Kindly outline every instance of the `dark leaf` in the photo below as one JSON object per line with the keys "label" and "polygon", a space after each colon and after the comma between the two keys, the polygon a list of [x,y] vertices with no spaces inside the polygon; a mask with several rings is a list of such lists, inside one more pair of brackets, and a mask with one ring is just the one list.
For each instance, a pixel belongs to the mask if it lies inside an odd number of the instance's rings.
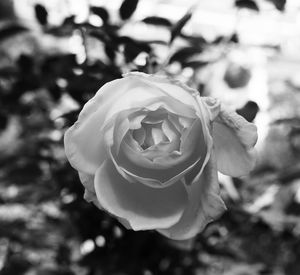
{"label": "dark leaf", "polygon": [[81,75],[76,75],[68,82],[67,91],[72,98],[82,105],[83,104],[92,97],[97,90],[104,84],[100,79],[91,75],[85,74]]}
{"label": "dark leaf", "polygon": [[72,70],[74,68],[77,66],[76,56],[73,54],[56,54],[58,55],[53,55],[46,58],[43,63],[41,67],[41,70],[44,75],[47,76],[65,77],[67,78],[71,75],[73,75]]}
{"label": "dark leaf", "polygon": [[4,112],[0,112],[0,134],[1,132],[1,131],[5,129],[7,125],[8,121],[8,117],[7,116]]}
{"label": "dark leaf", "polygon": [[195,45],[196,46],[201,46],[207,44],[207,42],[205,38],[203,36],[199,35],[198,36],[192,35],[181,34],[180,36],[186,40],[191,44]]}
{"label": "dark leaf", "polygon": [[236,111],[239,114],[244,117],[247,121],[252,122],[255,118],[259,110],[259,108],[256,102],[250,101],[248,101],[244,106]]}
{"label": "dark leaf", "polygon": [[95,38],[96,38],[102,42],[106,43],[107,42],[109,41],[107,34],[99,30],[97,30],[89,32],[89,35]]}
{"label": "dark leaf", "polygon": [[119,37],[114,37],[114,40],[112,41],[118,45],[124,45],[124,52],[127,63],[132,61],[137,57],[139,53],[144,52],[149,53],[151,50],[152,49],[148,42],[140,41],[138,41],[127,36],[123,36]]}
{"label": "dark leaf", "polygon": [[183,62],[182,65],[182,67],[189,67],[194,69],[198,69],[203,67],[209,64],[209,62],[207,61],[192,60],[192,61]]}
{"label": "dark leaf", "polygon": [[21,72],[26,73],[32,72],[34,67],[34,61],[32,56],[24,55],[26,54],[21,54],[17,62],[19,68]]}
{"label": "dark leaf", "polygon": [[125,20],[131,17],[134,12],[136,9],[138,4],[138,0],[124,0],[120,7],[120,9],[119,11],[121,19]]}
{"label": "dark leaf", "polygon": [[259,11],[259,8],[256,3],[252,0],[236,0],[235,2],[235,6],[239,8],[245,8],[250,9],[255,11]]}
{"label": "dark leaf", "polygon": [[91,11],[102,19],[102,20],[105,25],[108,21],[109,19],[109,14],[105,8],[101,7],[91,7]]}
{"label": "dark leaf", "polygon": [[67,124],[70,125],[74,124],[76,121],[80,112],[80,109],[78,110],[71,111],[60,116],[62,117],[59,118],[63,118],[67,120]]}
{"label": "dark leaf", "polygon": [[146,43],[142,43],[134,41],[132,44],[132,42],[128,43],[125,43],[124,47],[124,51],[125,57],[127,62],[130,62],[134,60],[141,52],[145,52],[148,53],[151,51],[151,47]]}
{"label": "dark leaf", "polygon": [[62,25],[73,24],[75,24],[75,15],[71,15],[71,16],[66,17],[64,20]]}
{"label": "dark leaf", "polygon": [[181,31],[188,21],[191,19],[192,15],[192,10],[190,10],[172,27],[171,31],[171,35],[170,42],[168,43],[172,43],[175,38],[179,35],[180,35]]}
{"label": "dark leaf", "polygon": [[43,5],[39,4],[36,4],[34,8],[35,10],[35,14],[36,18],[41,25],[47,25],[48,21],[48,13],[46,9]]}
{"label": "dark leaf", "polygon": [[10,37],[18,34],[28,30],[28,29],[22,26],[15,24],[11,24],[5,28],[0,30],[0,41],[6,39]]}
{"label": "dark leaf", "polygon": [[273,3],[275,5],[276,9],[281,10],[279,11],[284,11],[286,3],[286,0],[267,0]]}
{"label": "dark leaf", "polygon": [[162,17],[154,16],[150,16],[152,17],[147,17],[142,20],[143,23],[144,21],[144,23],[153,25],[162,26],[170,27],[172,26],[171,22],[167,19]]}
{"label": "dark leaf", "polygon": [[114,61],[116,54],[113,48],[106,45],[105,44],[105,49],[104,47],[106,55],[108,56],[111,61]]}
{"label": "dark leaf", "polygon": [[187,61],[187,59],[197,54],[199,54],[203,51],[202,47],[198,46],[200,47],[190,46],[192,47],[188,47],[182,48],[180,49],[171,56],[169,63],[176,61],[183,63],[183,62]]}
{"label": "dark leaf", "polygon": [[215,44],[219,44],[226,38],[223,36],[218,36],[210,43]]}
{"label": "dark leaf", "polygon": [[56,83],[50,83],[48,86],[48,90],[53,99],[53,100],[57,102],[60,99],[63,92],[63,89]]}
{"label": "dark leaf", "polygon": [[234,43],[239,43],[239,38],[237,33],[235,33],[231,36],[230,41]]}

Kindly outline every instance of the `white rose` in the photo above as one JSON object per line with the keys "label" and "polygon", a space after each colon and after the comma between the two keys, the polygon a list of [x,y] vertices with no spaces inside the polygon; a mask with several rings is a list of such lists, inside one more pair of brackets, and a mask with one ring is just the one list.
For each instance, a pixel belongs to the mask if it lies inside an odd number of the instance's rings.
{"label": "white rose", "polygon": [[67,157],[72,166],[78,170],[80,178],[85,188],[85,198],[117,218],[125,226],[134,230],[148,230],[153,229],[170,238],[180,240],[193,237],[211,221],[223,213],[225,206],[219,194],[217,171],[233,176],[240,176],[246,174],[253,168],[255,160],[252,149],[257,139],[256,127],[235,113],[228,113],[221,108],[218,101],[212,98],[200,97],[198,92],[175,80],[141,73],[131,73],[120,79],[105,84],[84,107],[79,116],[77,122],[65,133],[65,149]]}

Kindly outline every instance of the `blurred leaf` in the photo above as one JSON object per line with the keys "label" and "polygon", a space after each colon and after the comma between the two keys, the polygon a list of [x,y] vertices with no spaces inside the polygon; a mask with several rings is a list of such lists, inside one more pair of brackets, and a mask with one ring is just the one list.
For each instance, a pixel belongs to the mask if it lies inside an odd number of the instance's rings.
{"label": "blurred leaf", "polygon": [[192,15],[192,10],[190,10],[172,27],[171,32],[171,36],[170,41],[169,43],[171,44],[175,38],[179,35],[180,35],[181,31],[188,21],[191,19]]}
{"label": "blurred leaf", "polygon": [[131,62],[132,61],[142,52],[150,52],[151,49],[149,45],[148,47],[148,44],[132,43],[126,43],[124,46],[124,54],[127,62]]}
{"label": "blurred leaf", "polygon": [[50,94],[53,100],[56,102],[61,98],[63,91],[63,89],[55,82],[53,83],[52,83],[47,87]]}
{"label": "blurred leaf", "polygon": [[171,22],[167,19],[162,17],[154,16],[149,16],[151,17],[147,17],[142,20],[142,22],[145,22],[143,23],[159,26],[171,27],[172,26]]}
{"label": "blurred leaf", "polygon": [[68,125],[71,125],[75,123],[81,110],[73,110],[75,111],[71,111],[60,116],[60,118],[64,118],[68,121]]}
{"label": "blurred leaf", "polygon": [[181,63],[185,61],[189,58],[197,54],[199,54],[203,51],[202,47],[191,46],[189,47],[181,48],[170,57],[170,59],[169,63],[171,63],[175,61],[177,61],[181,62]]}
{"label": "blurred leaf", "polygon": [[131,17],[135,10],[136,10],[138,3],[139,0],[124,0],[120,7],[119,11],[121,19],[125,20]]}
{"label": "blurred leaf", "polygon": [[268,1],[273,3],[275,5],[276,9],[281,10],[279,11],[284,11],[286,3],[286,0],[268,0]]}
{"label": "blurred leaf", "polygon": [[6,114],[5,113],[1,111],[0,114],[0,132],[6,128],[8,122],[8,118]]}
{"label": "blurred leaf", "polygon": [[48,56],[44,61],[41,67],[41,70],[44,76],[49,76],[54,77],[56,76],[61,78],[62,77],[68,77],[73,74],[72,69],[78,65],[76,59],[76,55],[72,54],[55,54],[57,55]]}
{"label": "blurred leaf", "polygon": [[18,25],[19,24],[12,24],[0,30],[0,41],[3,40],[4,40],[10,37],[29,30],[26,27]]}
{"label": "blurred leaf", "polygon": [[203,36],[199,35],[195,36],[196,35],[191,35],[181,34],[180,36],[186,40],[190,43],[195,46],[203,46],[207,44],[207,42],[205,38]]}
{"label": "blurred leaf", "polygon": [[230,42],[237,43],[239,43],[239,38],[237,33],[235,33],[231,36],[230,41]]}
{"label": "blurred leaf", "polygon": [[203,67],[209,64],[209,62],[207,61],[192,60],[192,61],[183,62],[182,65],[182,67],[189,67],[193,69],[198,69]]}
{"label": "blurred leaf", "polygon": [[32,56],[24,55],[26,54],[21,54],[17,62],[18,64],[19,69],[23,72],[26,73],[32,72],[33,70],[34,65],[34,61]]}
{"label": "blurred leaf", "polygon": [[140,41],[138,41],[127,36],[123,36],[119,37],[115,37],[113,41],[119,45],[124,45],[124,54],[127,62],[131,62],[132,61],[142,52],[150,53],[152,49],[148,42]]}
{"label": "blurred leaf", "polygon": [[68,83],[67,89],[68,93],[72,96],[72,98],[82,105],[83,104],[85,104],[87,100],[89,100],[102,85],[105,84],[105,81],[100,81],[102,80],[97,77],[95,77],[90,74],[84,74],[80,75],[74,75],[70,80]]}
{"label": "blurred leaf", "polygon": [[102,19],[103,23],[106,24],[108,22],[109,18],[109,14],[107,10],[105,8],[101,7],[91,7],[91,11]]}
{"label": "blurred leaf", "polygon": [[70,36],[72,35],[75,28],[76,28],[75,17],[76,16],[72,15],[70,16],[65,18],[61,25],[59,26],[53,26],[46,28],[48,29],[44,31],[52,35],[65,37],[63,36]]}
{"label": "blurred leaf", "polygon": [[259,108],[256,102],[250,101],[248,101],[244,106],[236,111],[239,114],[244,117],[247,121],[252,122],[255,118],[259,110]]}
{"label": "blurred leaf", "polygon": [[73,24],[75,23],[75,15],[71,15],[71,16],[66,17],[64,20],[62,25]]}
{"label": "blurred leaf", "polygon": [[48,21],[48,13],[46,9],[43,5],[39,4],[36,4],[34,8],[35,12],[35,14],[36,18],[41,25],[47,25]]}
{"label": "blurred leaf", "polygon": [[215,44],[217,44],[215,45],[219,44],[224,41],[225,37],[223,36],[218,36],[210,43]]}
{"label": "blurred leaf", "polygon": [[21,254],[12,254],[8,256],[7,257],[6,261],[1,269],[1,275],[23,275],[32,265],[28,259],[26,259],[25,255]]}
{"label": "blurred leaf", "polygon": [[110,47],[107,45],[106,44],[104,49],[107,56],[111,61],[114,61],[116,56],[116,54],[115,50],[111,47]]}
{"label": "blurred leaf", "polygon": [[239,8],[245,8],[250,9],[255,11],[259,11],[259,8],[256,3],[252,0],[236,0],[235,2],[235,6]]}
{"label": "blurred leaf", "polygon": [[90,32],[89,31],[89,35],[96,38],[100,41],[105,43],[109,42],[109,38],[107,34],[101,30],[94,30]]}

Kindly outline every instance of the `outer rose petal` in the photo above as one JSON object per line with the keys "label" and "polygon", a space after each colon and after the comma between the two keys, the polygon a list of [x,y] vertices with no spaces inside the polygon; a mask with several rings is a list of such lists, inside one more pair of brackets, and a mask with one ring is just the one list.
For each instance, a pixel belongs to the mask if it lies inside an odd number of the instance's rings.
{"label": "outer rose petal", "polygon": [[233,112],[231,113],[221,110],[220,114],[213,123],[213,130],[214,150],[217,157],[217,162],[218,170],[224,174],[236,177],[242,176],[247,174],[254,168],[255,162],[255,153],[253,148],[257,140],[257,130],[255,125],[246,121],[243,117]]}
{"label": "outer rose petal", "polygon": [[192,89],[180,82],[174,79],[169,78],[165,76],[149,75],[144,73],[138,72],[130,72],[132,73],[125,74],[124,77],[128,77],[135,78],[141,81],[150,86],[159,88],[165,95],[171,98],[177,99],[179,101],[187,105],[196,107],[196,102],[193,97],[194,93],[199,93],[197,91]]}
{"label": "outer rose petal", "polygon": [[95,179],[95,188],[97,197],[103,208],[113,215],[124,219],[128,221],[132,229],[137,230],[145,230],[170,227],[176,223],[181,217],[187,202],[187,195],[184,186],[181,182],[178,182],[169,187],[158,189],[149,187],[139,183],[130,183],[123,178],[114,167],[113,163],[109,161],[105,161],[96,172]]}
{"label": "outer rose petal", "polygon": [[96,196],[96,194],[94,186],[94,176],[80,172],[79,171],[79,176],[80,180],[84,187],[85,188],[84,193],[84,199],[88,202],[93,202],[99,209],[103,209],[100,204]]}
{"label": "outer rose petal", "polygon": [[80,113],[77,121],[73,126],[66,131],[64,138],[64,145],[66,154],[71,165],[78,170],[89,174],[93,174],[104,160],[107,158],[102,135],[101,134],[100,129],[104,122],[105,116],[114,101],[128,88],[130,83],[125,83],[120,79],[108,83],[101,87],[101,88],[92,99],[87,102]]}
{"label": "outer rose petal", "polygon": [[223,213],[226,208],[219,194],[219,187],[216,164],[214,160],[210,159],[202,173],[199,182],[195,182],[194,184],[186,186],[189,199],[189,203],[178,223],[167,229],[163,229],[157,230],[162,234],[172,239],[179,240],[189,239],[193,237],[203,230],[208,223],[217,218]]}
{"label": "outer rose petal", "polygon": [[[85,188],[84,194],[84,198],[87,202],[91,202],[100,209],[103,210],[103,208],[100,204],[97,198],[95,189],[94,184],[94,178],[96,177],[83,173],[79,172],[79,176],[80,180]],[[127,221],[121,218],[117,217],[118,220],[128,229],[130,229],[130,227]]]}

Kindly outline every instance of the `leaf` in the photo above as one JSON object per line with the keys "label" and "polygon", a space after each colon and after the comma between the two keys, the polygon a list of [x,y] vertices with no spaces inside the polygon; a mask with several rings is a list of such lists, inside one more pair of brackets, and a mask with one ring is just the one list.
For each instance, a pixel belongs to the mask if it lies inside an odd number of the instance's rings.
{"label": "leaf", "polygon": [[223,36],[217,36],[211,43],[215,45],[217,45],[224,41],[225,37]]}
{"label": "leaf", "polygon": [[106,44],[104,49],[107,56],[111,61],[114,61],[116,56],[115,49],[114,51],[113,47],[110,47],[107,45]]}
{"label": "leaf", "polygon": [[235,111],[239,114],[244,117],[247,121],[252,122],[255,118],[259,110],[259,107],[256,102],[250,101],[248,101],[243,107]]}
{"label": "leaf", "polygon": [[141,42],[137,41],[131,39],[131,40],[126,41],[124,44],[124,54],[127,62],[130,62],[134,60],[141,52],[145,52],[148,53],[151,51],[151,47],[146,43]]}
{"label": "leaf", "polygon": [[273,3],[276,8],[277,9],[281,11],[284,11],[286,3],[286,0],[268,0],[268,1]]}
{"label": "leaf", "polygon": [[6,114],[2,111],[0,113],[0,135],[3,129],[4,130],[6,127],[8,123],[8,118]]}
{"label": "leaf", "polygon": [[46,9],[43,5],[39,4],[36,4],[34,8],[35,12],[35,14],[36,18],[41,25],[47,25],[48,21],[48,13]]}
{"label": "leaf", "polygon": [[200,47],[193,46],[189,46],[191,47],[185,47],[180,49],[171,56],[169,63],[176,61],[183,63],[184,62],[189,58],[195,55],[196,54],[200,54],[203,50],[203,48],[199,46]]}
{"label": "leaf", "polygon": [[66,17],[63,22],[62,26],[67,25],[71,24],[69,25],[75,25],[75,15],[71,15],[71,16]]}
{"label": "leaf", "polygon": [[191,19],[192,15],[192,10],[190,10],[172,27],[171,31],[171,35],[170,42],[169,41],[170,45],[176,37],[181,33],[181,31],[188,21]]}
{"label": "leaf", "polygon": [[11,24],[5,28],[0,30],[0,41],[3,40],[4,40],[10,37],[25,31],[27,31],[29,30],[25,27],[15,24]]}
{"label": "leaf", "polygon": [[207,43],[206,39],[202,36],[200,35],[194,36],[196,35],[191,35],[181,34],[180,36],[186,40],[191,44],[197,46],[202,45],[200,46],[204,45],[208,44]]}
{"label": "leaf", "polygon": [[109,14],[105,8],[101,7],[91,7],[91,9],[90,9],[92,13],[93,13],[101,18],[104,24],[108,24],[107,23],[109,19]]}
{"label": "leaf", "polygon": [[162,17],[154,16],[149,16],[151,17],[147,17],[142,20],[142,22],[146,23],[147,24],[159,26],[171,27],[172,26],[171,22],[167,19]]}
{"label": "leaf", "polygon": [[256,3],[252,0],[236,0],[235,2],[235,6],[239,8],[245,8],[250,9],[255,11],[259,11],[259,8]]}
{"label": "leaf", "polygon": [[189,67],[193,69],[198,69],[203,67],[209,64],[209,62],[207,61],[192,60],[192,61],[183,62],[182,65],[182,67]]}
{"label": "leaf", "polygon": [[131,17],[134,12],[136,9],[138,4],[138,0],[124,0],[120,7],[119,11],[121,19],[125,20]]}
{"label": "leaf", "polygon": [[235,33],[231,36],[230,41],[234,43],[239,43],[239,37],[237,33]]}

